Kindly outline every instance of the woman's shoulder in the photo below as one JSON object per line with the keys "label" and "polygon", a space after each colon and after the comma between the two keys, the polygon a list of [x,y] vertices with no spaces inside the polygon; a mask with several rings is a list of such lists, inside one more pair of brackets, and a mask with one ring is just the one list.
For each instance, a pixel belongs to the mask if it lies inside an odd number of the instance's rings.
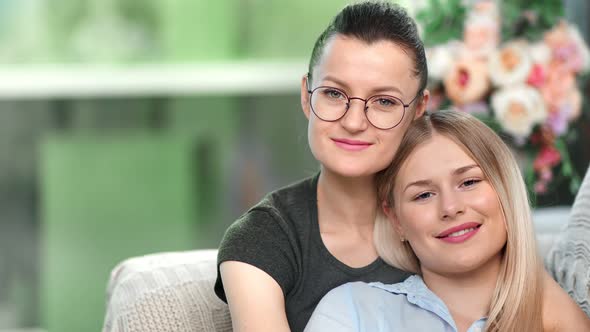
{"label": "woman's shoulder", "polygon": [[252,208],[270,207],[282,211],[307,205],[311,202],[316,203],[318,174],[314,175],[314,176],[299,180],[276,190],[271,192],[262,199],[262,201]]}
{"label": "woman's shoulder", "polygon": [[[302,247],[309,238],[302,230],[312,228],[298,225],[310,225],[309,216],[301,214],[310,209],[300,206],[286,207],[284,201],[294,197],[302,197],[310,184],[311,179],[306,179],[271,193],[241,216],[227,228],[219,246],[217,261],[218,266],[227,261],[237,261],[251,265],[261,270],[272,277],[281,287],[286,295],[298,276],[299,265],[296,263],[301,261],[303,253]],[[218,274],[215,288],[220,297],[224,298],[222,282]],[[297,220],[292,219],[295,212],[300,214]]]}
{"label": "woman's shoulder", "polygon": [[385,326],[394,327],[398,330],[406,331],[399,320],[405,318],[410,322],[416,315],[406,316],[408,303],[404,294],[392,293],[387,290],[384,284],[374,282],[370,283],[358,281],[343,284],[329,291],[320,302],[316,308],[310,321],[311,326],[310,331],[322,331],[335,324],[353,327],[362,331],[369,331],[381,329]]}
{"label": "woman's shoulder", "polygon": [[327,326],[334,326],[334,322],[351,327],[351,331],[381,331],[385,330],[406,331],[438,331],[447,330],[451,315],[440,311],[441,303],[438,299],[428,294],[426,287],[419,276],[411,276],[403,282],[392,284],[386,284],[378,282],[367,283],[363,282],[353,282],[342,285],[329,292],[319,304],[312,317],[313,331],[336,330],[334,329],[321,329]]}
{"label": "woman's shoulder", "polygon": [[[250,208],[229,226],[225,233],[223,242],[233,244],[237,242],[242,242],[250,238],[254,239],[256,244],[264,235],[275,241],[277,237],[285,236],[289,238],[297,238],[302,224],[308,225],[314,218],[314,211],[317,211],[317,207],[311,206],[309,199],[310,195],[315,194],[315,191],[310,189],[314,186],[315,177],[298,181],[268,194],[259,202]],[[315,216],[317,219],[317,212]]]}
{"label": "woman's shoulder", "polygon": [[376,304],[381,304],[390,311],[399,310],[402,312],[408,312],[407,304],[412,303],[422,308],[427,308],[439,303],[439,300],[426,286],[419,275],[412,275],[401,282],[391,284],[379,282],[350,282],[337,287],[329,292],[326,296],[331,305],[337,305],[337,303],[349,303],[359,311],[365,310],[369,312],[374,311]]}
{"label": "woman's shoulder", "polygon": [[402,301],[406,294],[393,292],[388,289],[391,287],[395,287],[402,284],[384,284],[380,282],[370,282],[356,281],[343,284],[329,291],[322,300],[322,302],[327,302],[328,307],[339,304],[352,304],[356,307],[372,307],[379,303],[387,302],[390,303],[398,301]]}
{"label": "woman's shoulder", "polygon": [[254,227],[249,225],[262,225],[268,223],[287,223],[287,225],[281,225],[292,229],[293,223],[300,223],[303,221],[314,220],[313,212],[317,210],[316,200],[317,176],[303,179],[271,192],[267,194],[264,198],[241,215],[232,226],[233,228]]}

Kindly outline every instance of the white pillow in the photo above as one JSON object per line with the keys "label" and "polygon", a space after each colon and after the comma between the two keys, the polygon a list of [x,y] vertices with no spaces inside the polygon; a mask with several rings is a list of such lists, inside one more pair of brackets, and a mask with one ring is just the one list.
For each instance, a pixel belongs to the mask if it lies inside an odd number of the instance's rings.
{"label": "white pillow", "polygon": [[565,224],[561,232],[545,260],[545,265],[549,272],[553,277],[569,294],[582,308],[590,318],[590,167],[586,172],[583,182],[573,204],[569,221]]}
{"label": "white pillow", "polygon": [[213,290],[213,286],[216,276],[216,250],[196,250],[192,251],[160,253],[127,259],[113,269],[107,291],[107,310],[102,332],[230,332],[232,327],[227,304],[218,299]]}

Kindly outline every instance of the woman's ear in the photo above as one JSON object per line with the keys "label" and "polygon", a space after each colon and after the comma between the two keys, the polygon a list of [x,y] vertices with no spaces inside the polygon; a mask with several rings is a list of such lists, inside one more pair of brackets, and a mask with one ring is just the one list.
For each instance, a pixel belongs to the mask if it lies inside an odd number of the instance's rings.
{"label": "woman's ear", "polygon": [[397,233],[400,237],[401,239],[405,239],[405,236],[402,228],[397,217],[393,207],[389,206],[388,202],[383,202],[382,205],[382,209],[384,213],[387,217],[393,228]]}
{"label": "woman's ear", "polygon": [[418,103],[414,117],[414,120],[419,118],[425,114],[427,107],[430,95],[429,89],[425,89],[423,93],[423,97],[421,99]]}
{"label": "woman's ear", "polygon": [[304,113],[307,119],[309,120],[310,114],[310,104],[309,97],[310,99],[309,86],[309,74],[305,74],[302,78],[301,83],[301,93],[300,97],[301,101],[301,106]]}

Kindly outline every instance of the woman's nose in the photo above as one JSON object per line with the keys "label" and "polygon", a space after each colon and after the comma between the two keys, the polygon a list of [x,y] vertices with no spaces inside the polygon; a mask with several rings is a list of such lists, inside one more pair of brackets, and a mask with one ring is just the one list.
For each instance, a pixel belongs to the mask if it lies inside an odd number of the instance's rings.
{"label": "woman's nose", "polygon": [[348,104],[348,108],[346,113],[340,121],[342,126],[348,131],[352,133],[367,130],[369,124],[366,115],[365,103],[361,100],[357,100],[351,99]]}
{"label": "woman's nose", "polygon": [[456,193],[452,192],[446,193],[440,193],[441,198],[440,202],[441,206],[441,219],[445,220],[452,219],[458,216],[463,214],[465,212],[465,208],[462,200],[460,196]]}

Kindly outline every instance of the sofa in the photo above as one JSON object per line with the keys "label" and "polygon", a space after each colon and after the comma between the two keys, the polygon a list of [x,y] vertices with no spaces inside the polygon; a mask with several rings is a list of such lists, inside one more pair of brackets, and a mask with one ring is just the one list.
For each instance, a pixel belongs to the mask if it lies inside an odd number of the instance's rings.
{"label": "sofa", "polygon": [[[213,291],[213,286],[216,276],[216,249],[179,252],[158,253],[139,257],[130,258],[118,264],[112,271],[107,288],[106,315],[102,332],[163,332],[167,331],[182,332],[222,332],[231,331],[231,321],[227,305],[216,297]],[[537,209],[533,213],[540,254],[544,258],[546,268],[549,272],[583,309],[590,317],[590,175],[588,171],[572,207],[562,207]]]}

